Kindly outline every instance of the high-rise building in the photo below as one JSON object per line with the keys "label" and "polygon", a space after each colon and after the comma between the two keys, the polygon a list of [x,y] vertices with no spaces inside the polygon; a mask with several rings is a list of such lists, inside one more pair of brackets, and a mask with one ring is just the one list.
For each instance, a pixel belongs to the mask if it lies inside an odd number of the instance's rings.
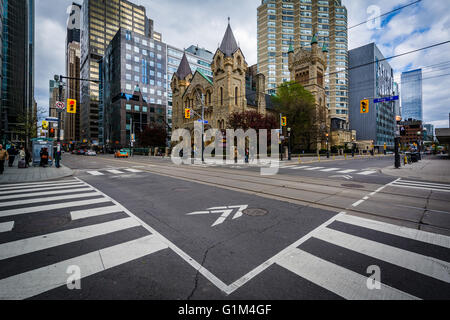
{"label": "high-rise building", "polygon": [[[105,52],[107,46],[120,28],[132,31],[143,37],[146,35],[146,30],[148,30],[146,12],[145,7],[137,5],[125,0],[84,0],[82,7],[81,32],[81,78],[85,79],[96,80],[100,80],[100,62]],[[98,146],[100,140],[104,140],[103,128],[99,124],[100,121],[99,116],[103,111],[99,110],[100,94],[100,84],[95,82],[81,81],[81,139]]]}
{"label": "high-rise building", "polygon": [[191,69],[194,73],[198,70],[204,74],[204,75],[212,77],[211,65],[214,54],[206,49],[196,46],[192,45],[188,48],[184,50],[168,45],[167,54],[167,90],[168,94],[167,117],[167,121],[170,127],[172,124],[172,93],[170,85],[173,75],[177,71],[183,56],[185,53]]}
{"label": "high-rise building", "polygon": [[[392,148],[394,143],[396,125],[395,102],[389,102],[374,104],[372,99],[392,96],[394,89],[394,80],[393,69],[385,59],[383,55],[375,44],[373,43],[349,51],[349,71],[350,125],[351,129],[357,131],[357,140],[362,141],[372,141],[373,145],[382,151],[385,145]],[[361,113],[360,100],[369,99],[369,109],[368,113]]]}
{"label": "high-rise building", "polygon": [[166,45],[163,43],[129,30],[121,28],[106,49],[105,56],[101,64],[101,75],[104,85],[102,92],[102,108],[104,112],[101,116],[101,126],[105,130],[105,140],[100,140],[100,144],[112,149],[130,145],[131,133],[139,135],[146,127],[153,123],[158,123],[166,127],[166,119],[165,121],[167,99],[166,88]]}
{"label": "high-rise building", "polygon": [[276,91],[277,86],[286,81],[291,81],[288,63],[288,51],[291,44],[296,49],[301,47],[310,50],[312,37],[316,35],[320,47],[326,46],[329,52],[327,74],[325,81],[325,87],[327,95],[327,105],[331,118],[341,118],[348,121],[348,73],[346,69],[348,65],[347,9],[342,4],[341,0],[262,0],[262,4],[258,8],[258,71],[266,76],[268,89],[271,94]]}
{"label": "high-rise building", "polygon": [[[401,107],[400,100],[397,100],[394,102],[395,106],[395,115],[401,117],[402,112],[401,111]],[[394,93],[393,91],[394,96],[400,96],[400,88],[398,83],[396,82],[394,82]]]}
{"label": "high-rise building", "polygon": [[[69,15],[67,23],[66,50],[66,75],[71,78],[80,78],[80,65],[81,53],[80,49],[81,17],[81,4],[73,3],[69,9]],[[80,80],[70,79],[67,82],[67,98],[77,100],[77,110],[76,114],[64,113],[64,125],[65,141],[80,142]]]}
{"label": "high-rise building", "polygon": [[31,135],[30,128],[33,121],[34,87],[34,0],[2,0],[2,9],[3,24],[2,33],[2,84],[0,110],[0,141],[4,144],[8,141],[17,143],[22,142],[28,142],[28,139]]}
{"label": "high-rise building", "polygon": [[424,141],[434,141],[435,134],[434,129],[434,125],[430,124],[426,124],[423,126],[424,130]]}
{"label": "high-rise building", "polygon": [[411,71],[402,73],[401,80],[402,116],[403,120],[407,120],[412,119],[416,120],[423,121],[423,109],[422,86],[422,69],[419,69]]}

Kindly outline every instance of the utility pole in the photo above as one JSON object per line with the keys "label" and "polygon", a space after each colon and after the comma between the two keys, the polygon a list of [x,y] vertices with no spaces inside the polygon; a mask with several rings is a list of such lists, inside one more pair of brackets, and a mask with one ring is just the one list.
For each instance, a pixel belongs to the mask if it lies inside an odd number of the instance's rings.
{"label": "utility pole", "polygon": [[201,158],[203,163],[204,161],[204,127],[205,123],[204,114],[204,98],[203,93],[202,93],[197,90],[196,92],[198,100],[200,101],[201,107],[202,108],[201,115],[202,128],[201,133],[202,144],[201,149]]}
{"label": "utility pole", "polygon": [[283,152],[282,148],[282,146],[283,148],[281,138],[283,131],[283,122],[282,118],[283,116],[280,112],[280,131],[279,138],[280,136],[279,145],[280,160],[283,161]]}

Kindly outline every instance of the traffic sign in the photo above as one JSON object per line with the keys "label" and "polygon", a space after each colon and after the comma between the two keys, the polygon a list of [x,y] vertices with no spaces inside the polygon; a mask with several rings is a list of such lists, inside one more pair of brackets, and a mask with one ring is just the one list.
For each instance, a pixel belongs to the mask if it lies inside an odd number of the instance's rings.
{"label": "traffic sign", "polygon": [[42,128],[45,130],[49,129],[48,128],[48,124],[49,126],[48,121],[42,121]]}
{"label": "traffic sign", "polygon": [[57,109],[64,110],[65,108],[65,104],[63,102],[58,101],[55,105]]}
{"label": "traffic sign", "polygon": [[198,122],[202,123],[203,121],[204,124],[208,124],[209,122],[207,120],[201,121],[203,120],[198,120]]}
{"label": "traffic sign", "polygon": [[392,96],[394,97],[390,97],[380,98],[374,99],[374,103],[379,103],[395,101],[399,100],[399,96]]}
{"label": "traffic sign", "polygon": [[47,117],[45,120],[48,122],[58,122],[58,118],[51,117]]}

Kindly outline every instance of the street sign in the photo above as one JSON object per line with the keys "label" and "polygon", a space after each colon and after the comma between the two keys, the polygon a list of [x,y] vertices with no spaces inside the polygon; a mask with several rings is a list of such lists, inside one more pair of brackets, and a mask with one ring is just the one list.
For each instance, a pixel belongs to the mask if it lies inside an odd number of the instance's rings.
{"label": "street sign", "polygon": [[47,117],[45,120],[48,122],[58,122],[58,118],[51,117]]}
{"label": "street sign", "polygon": [[55,105],[57,109],[64,110],[65,108],[65,104],[63,102],[58,101]]}
{"label": "street sign", "polygon": [[203,120],[198,120],[198,122],[202,123],[203,121],[204,124],[208,124],[209,122],[207,120],[201,121]]}
{"label": "street sign", "polygon": [[395,101],[399,100],[399,96],[392,96],[394,97],[390,97],[380,98],[374,99],[374,103],[379,103]]}

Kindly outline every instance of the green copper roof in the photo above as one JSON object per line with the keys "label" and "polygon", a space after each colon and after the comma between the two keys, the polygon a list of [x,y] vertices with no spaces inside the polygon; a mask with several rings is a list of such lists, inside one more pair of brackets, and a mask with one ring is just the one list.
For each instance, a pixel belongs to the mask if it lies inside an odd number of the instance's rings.
{"label": "green copper roof", "polygon": [[211,79],[200,71],[198,68],[196,71],[197,72],[201,75],[212,85],[213,85],[213,83]]}
{"label": "green copper roof", "polygon": [[294,51],[294,47],[293,49],[292,42],[289,47],[288,53],[292,53],[291,52],[293,53]]}
{"label": "green copper roof", "polygon": [[329,52],[327,47],[325,43],[324,44],[322,50],[322,52]]}
{"label": "green copper roof", "polygon": [[317,37],[316,39],[316,35],[314,35],[311,41],[311,44],[317,44],[318,42]]}

